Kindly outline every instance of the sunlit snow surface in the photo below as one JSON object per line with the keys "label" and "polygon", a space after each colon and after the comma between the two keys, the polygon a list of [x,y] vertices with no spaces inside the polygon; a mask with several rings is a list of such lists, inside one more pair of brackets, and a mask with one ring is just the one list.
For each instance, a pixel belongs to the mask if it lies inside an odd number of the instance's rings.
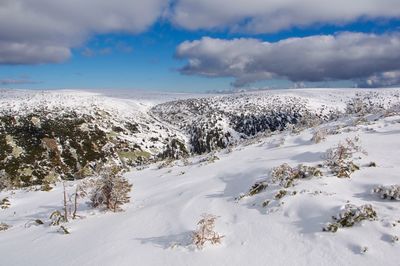
{"label": "sunlit snow surface", "polygon": [[[0,199],[8,197],[12,206],[7,209],[0,209],[0,222],[11,225],[10,229],[0,232],[0,265],[398,265],[400,258],[400,243],[392,243],[392,236],[400,236],[400,202],[381,199],[370,191],[378,185],[400,184],[400,116],[381,117],[367,116],[367,122],[358,124],[350,117],[319,126],[340,128],[340,133],[328,136],[326,141],[316,144],[310,141],[314,129],[308,129],[296,134],[285,132],[266,138],[260,138],[247,145],[239,145],[230,152],[223,150],[216,153],[219,159],[212,163],[207,162],[207,155],[190,158],[188,164],[177,160],[171,166],[159,169],[159,163],[140,169],[133,169],[126,176],[133,185],[130,203],[124,206],[125,211],[118,213],[105,213],[90,209],[81,201],[79,213],[83,218],[72,221],[65,225],[71,231],[70,236],[57,233],[57,227],[48,226],[48,218],[52,211],[62,208],[62,189],[60,185],[49,192],[20,190],[0,192]],[[236,95],[223,96],[156,93],[57,91],[24,91],[2,90],[0,94],[0,107],[21,112],[28,112],[39,105],[81,109],[93,104],[115,111],[122,115],[148,115],[147,111],[156,104],[172,100],[200,97],[230,97],[239,101],[244,96]],[[238,202],[235,198],[244,193],[258,180],[269,179],[270,169],[285,162],[293,166],[298,164],[315,165],[322,163],[325,152],[347,138],[359,135],[363,149],[369,153],[354,160],[362,168],[355,172],[350,179],[339,179],[325,171],[323,177],[300,181],[289,191],[297,191],[296,195],[287,196],[278,202],[273,199],[276,189],[272,187],[253,197],[244,198]],[[279,97],[293,96],[302,98],[312,107],[328,106],[333,108],[344,109],[346,101],[360,91],[352,90],[310,89],[255,92],[244,94],[260,98],[271,95]],[[378,215],[378,220],[364,222],[351,228],[343,228],[334,233],[322,232],[322,228],[348,202],[358,205],[372,204]],[[202,213],[211,213],[219,216],[216,229],[224,237],[221,245],[207,246],[202,250],[196,250],[190,243],[191,233]],[[394,89],[374,91],[385,102],[398,101],[399,91]],[[43,220],[46,225],[34,225],[35,218]],[[70,181],[67,189],[72,193],[75,183]],[[266,207],[261,206],[264,200],[270,200],[271,204]],[[375,162],[378,167],[366,167],[371,162]],[[369,249],[363,254],[364,246]]]}

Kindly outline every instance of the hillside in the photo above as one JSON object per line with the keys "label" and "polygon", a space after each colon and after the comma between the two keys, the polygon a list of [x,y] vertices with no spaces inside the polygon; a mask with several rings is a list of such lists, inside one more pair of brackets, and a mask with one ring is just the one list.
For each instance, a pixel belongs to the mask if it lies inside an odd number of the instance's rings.
{"label": "hillside", "polygon": [[[400,185],[400,92],[396,90],[326,90],[322,94],[320,90],[281,90],[216,96],[176,95],[164,97],[127,96],[70,91],[56,92],[24,92],[0,91],[1,142],[0,170],[4,170],[3,180],[10,180],[10,168],[17,173],[12,180],[22,173],[29,176],[28,188],[0,191],[0,200],[7,198],[7,207],[0,209],[0,222],[10,228],[0,232],[0,264],[9,265],[282,265],[398,265],[400,225],[399,207],[400,193],[391,188],[380,190],[379,186]],[[78,208],[79,217],[63,224],[70,234],[63,234],[59,226],[50,226],[52,212],[63,209],[63,186],[59,178],[65,179],[66,192],[71,196],[84,177],[97,176],[95,165],[85,172],[85,165],[106,164],[112,162],[126,168],[125,176],[133,186],[130,202],[122,207],[124,211],[115,213],[91,208],[86,197],[80,200]],[[220,245],[207,245],[201,250],[192,244],[191,237],[203,212],[218,216],[215,230],[223,237]],[[41,174],[52,188],[43,192],[43,183],[31,179],[38,168],[60,174],[49,181],[47,172]],[[70,164],[65,154],[74,148],[76,156]],[[347,155],[337,160],[338,150]]]}

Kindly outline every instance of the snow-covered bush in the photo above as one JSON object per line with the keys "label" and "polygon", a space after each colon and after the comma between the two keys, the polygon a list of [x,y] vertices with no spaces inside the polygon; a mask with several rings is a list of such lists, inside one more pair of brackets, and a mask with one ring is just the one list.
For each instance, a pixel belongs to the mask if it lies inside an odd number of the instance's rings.
{"label": "snow-covered bush", "polygon": [[50,220],[50,225],[53,226],[57,226],[68,221],[69,220],[65,217],[66,216],[59,211],[57,210],[53,212],[52,212],[49,218]]}
{"label": "snow-covered bush", "polygon": [[347,227],[351,227],[356,224],[360,223],[364,220],[372,221],[377,219],[377,212],[373,209],[372,205],[368,204],[360,206],[358,206],[351,204],[346,204],[344,208],[337,216],[332,216],[333,222],[326,225],[323,229],[323,231],[335,232],[340,228]]}
{"label": "snow-covered bush", "polygon": [[359,166],[356,165],[353,161],[353,154],[360,152],[366,154],[362,149],[359,143],[359,138],[355,137],[354,139],[347,138],[345,143],[340,143],[335,147],[330,149],[326,152],[325,159],[325,164],[329,167],[333,174],[340,178],[349,178],[354,171],[359,170]]}
{"label": "snow-covered bush", "polygon": [[208,214],[203,214],[201,219],[200,220],[197,224],[198,228],[197,229],[193,234],[193,243],[198,247],[196,248],[202,249],[204,246],[206,242],[208,242],[212,244],[219,244],[224,236],[219,235],[215,230],[215,222],[218,217],[214,215]]}
{"label": "snow-covered bush", "polygon": [[245,197],[249,196],[253,196],[260,193],[265,190],[268,186],[268,183],[265,181],[258,181],[260,182],[256,182],[249,190],[246,194],[243,194],[238,197],[239,200]]}
{"label": "snow-covered bush", "polygon": [[400,200],[400,185],[392,185],[390,186],[379,186],[373,189],[373,192],[379,195],[382,199],[399,200]]}
{"label": "snow-covered bush", "polygon": [[10,202],[8,198],[6,197],[7,198],[3,198],[0,202],[0,208],[2,209],[6,209],[10,207]]}
{"label": "snow-covered bush", "polygon": [[277,200],[280,200],[281,199],[285,196],[287,195],[288,191],[284,190],[280,190],[275,194],[274,198]]}
{"label": "snow-covered bush", "polygon": [[0,170],[0,191],[4,189],[11,189],[13,187],[11,178],[9,176],[5,171],[6,170]]}
{"label": "snow-covered bush", "polygon": [[273,184],[274,183],[279,183],[281,187],[287,188],[293,186],[296,179],[301,179],[314,177],[318,176],[322,176],[322,172],[318,168],[309,166],[299,165],[294,168],[285,163],[272,169],[271,174]]}
{"label": "snow-covered bush", "polygon": [[358,94],[354,98],[347,102],[346,109],[346,113],[349,114],[356,114],[361,116],[364,115],[368,114],[381,112],[385,110],[384,104],[374,101],[374,95],[370,94],[362,95]]}
{"label": "snow-covered bush", "polygon": [[168,158],[175,159],[185,158],[188,157],[189,153],[186,148],[185,144],[181,141],[178,139],[173,138],[166,146],[165,150],[160,154],[160,158],[164,159]]}
{"label": "snow-covered bush", "polygon": [[5,223],[1,222],[0,225],[0,231],[4,231],[8,230],[11,226]]}
{"label": "snow-covered bush", "polygon": [[99,207],[104,207],[107,209],[115,212],[121,210],[121,206],[126,203],[130,202],[129,192],[131,191],[132,185],[121,174],[120,169],[114,167],[112,168],[108,168],[102,171],[99,178],[91,180],[91,190],[89,194],[90,195],[91,205],[96,208]]}
{"label": "snow-covered bush", "polygon": [[316,130],[315,130],[311,139],[311,141],[312,141],[317,144],[325,140],[326,140],[327,134],[328,134],[326,129],[321,128]]}

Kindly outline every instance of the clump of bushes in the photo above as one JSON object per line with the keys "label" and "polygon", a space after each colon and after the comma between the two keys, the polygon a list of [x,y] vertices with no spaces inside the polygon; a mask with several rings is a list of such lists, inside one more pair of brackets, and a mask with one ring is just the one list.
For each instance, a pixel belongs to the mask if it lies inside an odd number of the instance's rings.
{"label": "clump of bushes", "polygon": [[385,107],[380,103],[374,102],[372,99],[377,96],[372,94],[370,94],[364,95],[358,94],[348,102],[347,101],[346,108],[346,113],[349,114],[355,114],[361,116],[363,116],[367,114],[378,113],[385,111]]}
{"label": "clump of bushes", "polygon": [[295,167],[292,167],[285,163],[272,169],[271,174],[273,184],[274,183],[279,183],[281,187],[287,188],[293,186],[296,179],[301,179],[314,177],[318,176],[322,176],[322,172],[318,168],[309,166],[299,165]]}
{"label": "clump of bushes", "polygon": [[379,195],[382,199],[399,200],[400,200],[400,185],[392,185],[390,186],[379,186],[373,189],[373,192]]}
{"label": "clump of bushes", "polygon": [[358,207],[358,206],[351,204],[346,204],[343,210],[336,216],[332,216],[333,222],[326,225],[323,229],[323,231],[336,232],[339,228],[350,227],[363,221],[366,220],[372,221],[377,219],[377,213],[370,204],[363,205]]}
{"label": "clump of bushes", "polygon": [[344,143],[339,143],[336,147],[329,149],[326,153],[326,158],[325,163],[330,169],[334,175],[340,178],[350,178],[350,176],[354,171],[359,170],[359,166],[353,162],[353,155],[359,152],[365,154],[360,145],[358,136],[353,139],[347,138]]}
{"label": "clump of bushes", "polygon": [[208,214],[203,214],[201,219],[200,220],[197,224],[198,228],[197,229],[193,234],[193,244],[195,244],[197,248],[202,249],[204,246],[206,242],[208,242],[212,244],[220,244],[222,239],[224,236],[219,235],[215,230],[215,222],[218,217],[214,215]]}

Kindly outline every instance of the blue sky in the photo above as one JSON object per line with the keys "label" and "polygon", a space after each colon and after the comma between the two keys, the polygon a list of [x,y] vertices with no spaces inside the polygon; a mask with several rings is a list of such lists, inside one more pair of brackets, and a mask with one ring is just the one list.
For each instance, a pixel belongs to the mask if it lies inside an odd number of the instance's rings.
{"label": "blue sky", "polygon": [[[52,89],[57,88],[93,88],[139,89],[165,91],[206,91],[230,89],[234,80],[244,78],[239,74],[226,73],[223,69],[204,74],[208,64],[222,61],[226,59],[216,58],[204,62],[205,69],[194,68],[187,63],[189,59],[204,60],[193,54],[188,55],[185,50],[182,56],[175,56],[178,47],[184,42],[190,42],[202,40],[205,36],[212,40],[219,39],[229,42],[238,38],[249,39],[257,39],[264,42],[273,43],[295,37],[303,38],[308,36],[333,35],[343,32],[374,34],[378,36],[385,35],[396,35],[400,28],[400,19],[396,17],[388,17],[368,18],[360,17],[349,22],[333,23],[316,22],[306,25],[286,27],[272,32],[259,32],[237,31],[228,26],[210,28],[200,26],[196,29],[165,19],[157,19],[147,27],[139,32],[131,33],[115,31],[101,33],[89,32],[85,38],[77,44],[67,44],[72,54],[68,58],[59,62],[19,63],[0,63],[0,83],[3,79],[3,87]],[[316,81],[291,79],[284,75],[274,73],[272,77],[264,78],[255,78],[239,87],[292,87],[296,85],[307,86],[339,87],[356,85],[354,79],[341,79],[331,75]],[[389,68],[385,68],[382,73],[388,70],[398,71],[393,64]],[[186,72],[181,69],[186,65],[191,70]],[[374,70],[373,75],[382,75]],[[211,55],[204,55],[209,60]],[[4,38],[0,34],[0,41]]]}

